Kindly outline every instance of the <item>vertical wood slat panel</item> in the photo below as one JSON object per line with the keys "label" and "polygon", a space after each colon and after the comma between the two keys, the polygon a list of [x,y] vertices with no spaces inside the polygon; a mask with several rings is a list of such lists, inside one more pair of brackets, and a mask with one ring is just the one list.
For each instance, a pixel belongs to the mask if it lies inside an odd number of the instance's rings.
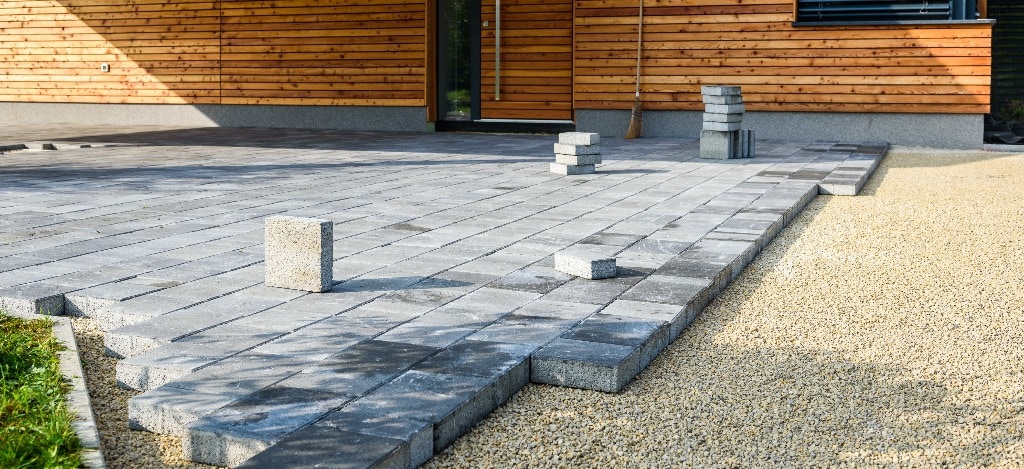
{"label": "vertical wood slat panel", "polygon": [[[703,84],[742,84],[748,109],[783,111],[985,113],[989,108],[991,49],[991,24],[801,27],[792,25],[795,13],[793,0],[709,0],[702,2],[678,0],[646,0],[641,88],[646,109],[701,110],[699,87]],[[575,105],[577,109],[629,109],[632,102],[635,67],[638,0],[576,0]]]}
{"label": "vertical wood slat panel", "polygon": [[573,10],[572,0],[502,0],[500,100],[495,100],[495,27],[496,13],[494,0],[483,0],[481,16],[490,25],[481,29],[481,117],[485,119],[539,119],[572,120],[572,44]]}

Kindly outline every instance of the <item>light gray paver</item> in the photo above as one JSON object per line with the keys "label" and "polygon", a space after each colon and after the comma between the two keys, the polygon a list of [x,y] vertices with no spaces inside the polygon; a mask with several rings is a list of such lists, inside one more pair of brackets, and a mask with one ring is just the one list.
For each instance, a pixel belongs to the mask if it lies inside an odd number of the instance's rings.
{"label": "light gray paver", "polygon": [[[603,173],[583,178],[560,178],[550,174],[551,137],[441,134],[406,136],[336,132],[197,129],[140,134],[142,146],[53,151],[49,165],[13,154],[0,159],[0,306],[32,313],[42,307],[63,314],[65,298],[73,311],[94,316],[105,330],[111,353],[124,356],[116,373],[121,385],[146,391],[128,402],[131,427],[184,437],[188,452],[198,460],[247,466],[336,464],[340,467],[418,466],[531,381],[615,391],[621,389],[691,322],[725,285],[818,193],[856,193],[884,155],[886,144],[759,142],[757,158],[727,161],[700,159],[700,142],[679,139],[605,140],[600,149]],[[331,220],[335,285],[321,294],[266,286],[264,218],[277,216]],[[568,248],[604,250],[616,258],[615,278],[585,281],[557,271],[555,254]],[[595,163],[599,135],[560,136],[577,156],[564,163]],[[718,87],[703,99],[727,112],[743,102],[729,87]]]}
{"label": "light gray paver", "polygon": [[39,314],[58,315],[64,315],[65,305],[64,292],[62,288],[47,284],[40,283],[36,284],[28,284],[20,286],[0,288],[0,309],[12,314],[27,315]]}
{"label": "light gray paver", "polygon": [[274,216],[266,218],[265,241],[265,266],[266,284],[270,286],[317,292],[323,292],[331,289],[333,270],[333,222],[329,220],[279,216]]}
{"label": "light gray paver", "polygon": [[[555,156],[555,163],[569,167],[576,166],[590,166],[603,163],[602,155],[598,153],[594,154],[587,154],[575,155],[556,153]],[[561,169],[559,169],[558,173],[562,174]]]}
{"label": "light gray paver", "polygon": [[566,132],[558,134],[558,143],[569,145],[596,145],[600,143],[600,136],[598,133],[576,132]]}
{"label": "light gray paver", "polygon": [[601,155],[601,149],[599,145],[576,145],[559,143],[555,143],[553,148],[556,155],[576,156],[597,155]]}
{"label": "light gray paver", "polygon": [[531,378],[533,382],[619,393],[634,376],[640,372],[640,360],[641,352],[637,347],[563,339],[558,339],[536,352],[531,359]]}
{"label": "light gray paver", "polygon": [[589,245],[577,245],[554,254],[555,269],[564,273],[588,279],[602,279],[611,278],[616,275],[616,260],[608,254],[619,250],[613,247]]}
{"label": "light gray paver", "polygon": [[562,175],[582,175],[593,174],[596,172],[596,168],[594,164],[573,165],[560,163],[550,163],[550,172]]}

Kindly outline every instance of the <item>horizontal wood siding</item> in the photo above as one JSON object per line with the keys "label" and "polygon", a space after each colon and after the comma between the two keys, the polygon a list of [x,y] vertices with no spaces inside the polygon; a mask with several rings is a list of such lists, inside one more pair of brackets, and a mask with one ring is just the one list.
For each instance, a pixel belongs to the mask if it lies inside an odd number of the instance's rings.
{"label": "horizontal wood siding", "polygon": [[[742,85],[748,110],[770,111],[961,113],[986,113],[989,108],[991,52],[991,25],[844,26],[818,27],[793,26],[794,4],[793,0],[645,0],[641,89],[645,109],[701,110],[699,87],[703,84]],[[576,109],[628,109],[634,98],[638,12],[638,0],[576,0],[575,101]]]}
{"label": "horizontal wood siding", "polygon": [[[0,74],[0,101],[143,103],[425,106],[426,40],[426,2],[422,0],[346,0],[327,2],[310,0],[240,1],[162,0],[42,0],[38,1],[0,1]],[[110,63],[110,73],[99,70],[102,63]]]}
{"label": "horizontal wood siding", "polygon": [[485,119],[541,119],[572,120],[572,52],[573,0],[502,0],[500,88],[500,100],[495,100],[495,29],[496,13],[494,0],[482,0],[481,18],[490,25],[481,29],[481,117]]}
{"label": "horizontal wood siding", "polygon": [[[219,15],[215,2],[199,0],[182,0],[171,3],[161,0],[132,0],[18,1],[0,0],[0,101],[104,103],[214,103],[219,101]],[[110,72],[101,72],[103,63],[110,64]]]}
{"label": "horizontal wood siding", "polygon": [[425,72],[426,6],[423,0],[348,0],[334,1],[306,0],[242,1],[221,1],[223,9],[223,102],[227,104],[269,104],[385,105],[425,106]]}

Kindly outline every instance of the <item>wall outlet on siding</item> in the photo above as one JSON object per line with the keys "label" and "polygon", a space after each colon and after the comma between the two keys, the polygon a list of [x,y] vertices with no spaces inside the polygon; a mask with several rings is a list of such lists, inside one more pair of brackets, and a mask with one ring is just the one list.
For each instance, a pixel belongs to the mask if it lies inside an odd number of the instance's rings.
{"label": "wall outlet on siding", "polygon": [[107,63],[102,63],[100,66],[100,70],[105,73],[110,72],[110,65]]}

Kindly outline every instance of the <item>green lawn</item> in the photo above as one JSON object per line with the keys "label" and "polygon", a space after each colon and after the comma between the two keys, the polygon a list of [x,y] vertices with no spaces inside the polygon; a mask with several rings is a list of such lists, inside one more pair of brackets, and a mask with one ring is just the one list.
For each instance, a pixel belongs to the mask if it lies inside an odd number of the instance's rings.
{"label": "green lawn", "polygon": [[73,417],[66,407],[65,396],[68,387],[60,372],[57,352],[63,348],[51,335],[52,322],[48,320],[26,320],[10,317],[0,312],[0,468],[71,468],[81,466],[80,443],[71,425]]}

